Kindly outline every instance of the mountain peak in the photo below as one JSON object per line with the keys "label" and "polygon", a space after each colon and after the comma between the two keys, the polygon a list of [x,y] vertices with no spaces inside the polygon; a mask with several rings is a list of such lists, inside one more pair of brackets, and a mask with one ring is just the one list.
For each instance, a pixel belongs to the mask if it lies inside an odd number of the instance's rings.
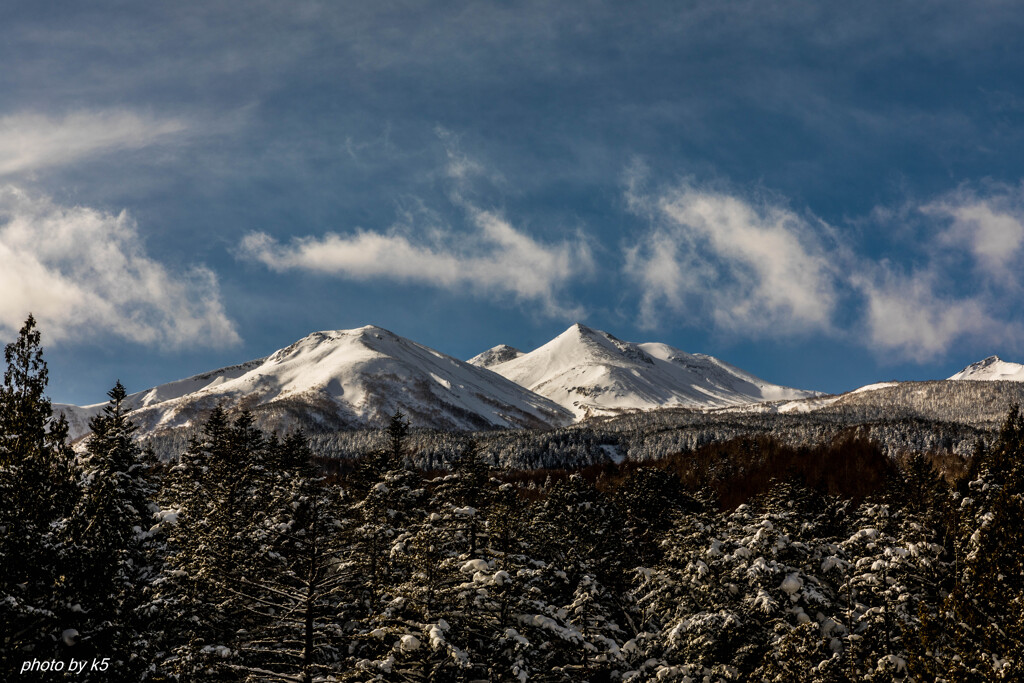
{"label": "mountain peak", "polygon": [[579,322],[576,322],[566,330],[560,336],[566,335],[577,336],[591,336],[595,334],[595,330]]}
{"label": "mountain peak", "polygon": [[397,336],[393,333],[386,329],[373,324],[369,324],[361,327],[343,332],[379,334],[385,334]]}
{"label": "mountain peak", "polygon": [[947,379],[954,380],[995,381],[1024,381],[1024,365],[1002,360],[997,355],[993,355],[970,365]]}
{"label": "mountain peak", "polygon": [[477,355],[467,361],[471,365],[487,368],[516,358],[523,355],[523,352],[515,348],[505,344],[500,344]]}
{"label": "mountain peak", "polygon": [[719,407],[780,399],[800,398],[813,394],[770,384],[708,356],[695,356],[663,344],[639,344],[622,341],[607,333],[576,322],[556,338],[531,352],[491,367],[492,370],[572,411],[579,418],[663,407]]}

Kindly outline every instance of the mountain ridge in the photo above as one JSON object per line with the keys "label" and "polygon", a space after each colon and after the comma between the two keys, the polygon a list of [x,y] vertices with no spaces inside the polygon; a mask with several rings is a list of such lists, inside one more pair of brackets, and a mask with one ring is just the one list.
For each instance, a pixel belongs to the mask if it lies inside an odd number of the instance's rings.
{"label": "mountain ridge", "polygon": [[[382,426],[397,409],[407,414],[413,426],[447,430],[560,427],[592,417],[604,417],[663,408],[779,413],[816,411],[840,401],[871,401],[865,394],[888,395],[883,389],[900,385],[894,381],[871,384],[837,396],[772,384],[713,356],[687,352],[659,342],[627,343],[611,334],[578,323],[529,353],[501,344],[464,362],[372,324],[353,329],[316,331],[267,356],[205,372],[129,394],[126,404],[142,436],[196,426],[218,404],[232,411],[251,410],[262,426],[282,431],[298,427],[317,432]],[[1024,381],[1024,366],[992,356],[968,366],[948,380]],[[73,438],[88,434],[88,420],[102,410],[103,403],[87,406],[54,404],[54,411],[68,416]]]}
{"label": "mountain ridge", "polygon": [[532,351],[506,361],[488,366],[492,370],[572,411],[578,419],[636,410],[646,410],[665,407],[711,408],[773,400],[806,398],[818,393],[771,384],[711,356],[689,353],[661,343],[635,343],[623,341],[608,333],[576,323],[554,339]]}
{"label": "mountain ridge", "polygon": [[[559,426],[572,421],[570,412],[484,368],[474,366],[370,324],[353,330],[322,331],[313,333],[261,359],[210,371],[131,394],[128,399],[129,411],[143,433],[192,426],[219,403],[231,409],[250,409],[266,427],[283,430],[297,426],[341,429],[383,425],[397,409],[405,413],[413,426],[459,430]],[[86,433],[88,418],[102,409],[102,404],[82,407],[56,404],[55,409],[67,414],[75,437]]]}

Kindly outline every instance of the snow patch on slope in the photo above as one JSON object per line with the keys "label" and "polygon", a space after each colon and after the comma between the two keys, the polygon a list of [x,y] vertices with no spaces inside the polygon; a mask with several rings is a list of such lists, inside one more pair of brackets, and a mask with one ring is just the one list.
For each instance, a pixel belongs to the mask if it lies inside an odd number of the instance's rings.
{"label": "snow patch on slope", "polygon": [[882,382],[866,385],[858,388],[847,393],[855,394],[878,390],[890,387],[897,386],[900,382],[889,381],[891,382]]}

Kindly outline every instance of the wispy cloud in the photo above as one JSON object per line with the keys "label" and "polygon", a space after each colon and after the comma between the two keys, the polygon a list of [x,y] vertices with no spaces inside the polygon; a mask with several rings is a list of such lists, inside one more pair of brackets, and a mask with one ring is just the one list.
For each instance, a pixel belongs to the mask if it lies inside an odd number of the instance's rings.
{"label": "wispy cloud", "polygon": [[852,274],[850,284],[859,289],[864,298],[866,307],[863,318],[867,334],[864,340],[878,351],[892,351],[902,358],[923,362],[940,357],[964,337],[983,337],[988,344],[1007,342],[1014,325],[998,319],[989,312],[986,300],[982,297],[944,295],[936,281],[940,274],[928,268],[909,274],[899,274],[887,262],[875,268]]}
{"label": "wispy cloud", "polygon": [[650,226],[640,239],[627,246],[623,269],[641,293],[640,323],[653,328],[682,313],[695,323],[753,339],[818,331],[858,339],[879,353],[920,362],[937,359],[961,342],[1012,343],[1024,333],[1024,321],[1017,312],[1016,300],[1024,281],[1020,266],[1024,248],[1024,192],[1001,186],[982,191],[964,186],[935,200],[898,211],[877,209],[871,219],[880,231],[913,232],[918,239],[910,251],[873,246],[874,256],[861,245],[839,239],[843,232],[815,218],[798,214],[780,202],[699,188],[689,183],[645,193],[639,181],[643,169],[633,168],[627,178],[626,199],[633,211],[649,219]]}
{"label": "wispy cloud", "polygon": [[1024,244],[1024,189],[997,184],[982,193],[966,185],[920,208],[922,214],[949,223],[939,234],[938,241],[942,247],[967,250],[973,258],[981,276],[997,280],[1004,285],[1014,285],[1019,282],[1022,251]]}
{"label": "wispy cloud", "polygon": [[[865,259],[850,273],[849,284],[863,296],[866,308],[864,319],[870,343],[881,349],[890,349],[903,357],[922,362],[937,358],[962,342],[1018,346],[1024,329],[1017,302],[1024,280],[1021,268],[1024,249],[1024,191],[1005,185],[987,184],[979,188],[966,184],[935,199],[898,211],[876,211],[874,215],[884,226],[913,231],[917,240],[916,248],[895,258],[872,262]],[[918,264],[912,268],[902,264],[909,260]]]}
{"label": "wispy cloud", "polygon": [[[416,283],[478,296],[506,295],[521,303],[538,305],[544,315],[555,317],[580,317],[583,310],[565,301],[565,290],[571,282],[594,271],[594,262],[588,238],[580,231],[573,238],[555,242],[544,242],[515,225],[500,211],[482,208],[467,196],[473,194],[479,182],[502,184],[502,177],[460,151],[455,135],[439,127],[434,131],[443,144],[446,158],[442,168],[445,179],[452,187],[447,199],[462,218],[459,229],[446,223],[440,215],[419,203],[417,213],[405,212],[400,222],[386,231],[358,230],[344,234],[331,232],[320,236],[295,237],[285,245],[264,232],[252,232],[243,238],[237,254],[244,259],[258,262],[278,272],[303,271],[356,280],[384,279],[399,282]],[[415,216],[426,216],[427,226],[419,225]]]}
{"label": "wispy cloud", "polygon": [[385,233],[362,231],[344,235],[329,233],[321,237],[296,238],[284,246],[266,233],[251,233],[243,239],[239,255],[259,262],[278,272],[300,270],[356,280],[381,279],[424,284],[453,291],[470,291],[479,295],[509,294],[519,301],[540,304],[547,315],[570,316],[579,311],[560,303],[560,294],[567,282],[592,268],[591,251],[584,240],[551,244],[543,243],[515,227],[498,212],[474,209],[469,212],[471,231],[459,232],[449,229],[435,229],[418,238],[397,228]]}
{"label": "wispy cloud", "polygon": [[0,312],[0,332],[8,334],[17,329],[30,311],[36,316],[52,341],[83,337],[98,338],[111,335],[135,342],[171,347],[232,345],[240,341],[234,325],[224,312],[215,275],[205,267],[195,267],[184,273],[172,273],[146,253],[135,222],[126,212],[115,214],[81,206],[65,207],[44,196],[32,195],[12,186],[0,188]]}
{"label": "wispy cloud", "polygon": [[653,228],[638,242],[626,248],[625,273],[642,287],[641,322],[650,328],[658,324],[663,303],[673,313],[709,315],[719,327],[732,332],[782,334],[828,329],[836,301],[835,276],[831,263],[812,222],[783,207],[766,202],[755,204],[721,192],[703,189],[687,183],[655,196],[640,196],[630,189],[629,204],[653,220]]}
{"label": "wispy cloud", "polygon": [[21,113],[0,117],[0,177],[33,172],[43,168],[64,165],[93,154],[145,147],[186,131],[186,125],[181,119],[146,116],[126,110],[72,112],[62,116],[52,116],[36,113]]}

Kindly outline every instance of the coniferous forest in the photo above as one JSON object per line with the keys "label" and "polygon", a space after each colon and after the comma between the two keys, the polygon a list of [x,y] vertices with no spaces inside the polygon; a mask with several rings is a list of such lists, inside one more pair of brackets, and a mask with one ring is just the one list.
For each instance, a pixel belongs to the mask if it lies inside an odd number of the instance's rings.
{"label": "coniferous forest", "polygon": [[576,471],[495,470],[468,435],[454,461],[439,469],[418,469],[405,419],[395,414],[378,447],[326,468],[302,433],[264,434],[249,415],[216,410],[174,458],[160,459],[139,445],[123,406],[126,389],[115,383],[83,449],[72,450],[62,416],[52,417],[39,333],[31,317],[6,351],[0,413],[0,676],[5,680],[150,681],[1011,681],[1024,679],[1024,416],[1013,407],[997,437],[979,445],[964,467],[951,469],[920,452],[891,457],[865,438],[851,434],[819,448],[793,449],[765,437],[747,438],[642,463],[607,464]]}

